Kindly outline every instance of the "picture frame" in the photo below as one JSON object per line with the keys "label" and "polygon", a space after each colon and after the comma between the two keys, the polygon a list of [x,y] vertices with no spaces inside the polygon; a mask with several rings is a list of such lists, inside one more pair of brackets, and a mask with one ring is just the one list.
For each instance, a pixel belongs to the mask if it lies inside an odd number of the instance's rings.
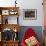
{"label": "picture frame", "polygon": [[9,10],[2,10],[2,15],[9,15]]}
{"label": "picture frame", "polygon": [[23,16],[24,14],[23,19],[28,20],[36,20],[37,18],[37,9],[23,9]]}
{"label": "picture frame", "polygon": [[10,10],[9,13],[11,15],[17,15],[19,13],[15,10]]}

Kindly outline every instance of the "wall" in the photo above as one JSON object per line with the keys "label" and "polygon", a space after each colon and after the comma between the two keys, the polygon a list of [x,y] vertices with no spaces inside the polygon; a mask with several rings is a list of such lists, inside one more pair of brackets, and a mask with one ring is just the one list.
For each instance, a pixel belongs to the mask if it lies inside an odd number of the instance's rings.
{"label": "wall", "polygon": [[[17,2],[18,4],[16,5],[20,7],[19,12],[19,16],[20,14],[19,19],[19,24],[22,26],[43,26],[43,11],[42,0],[17,0]],[[23,17],[24,16],[23,13],[23,9],[37,9],[37,20],[24,20]],[[5,5],[5,7],[8,6],[8,7],[11,6],[15,6],[15,5],[14,1],[16,0],[12,1],[14,0],[8,0],[10,1],[6,0],[0,0],[0,6],[4,7]]]}
{"label": "wall", "polygon": [[21,26],[19,34],[20,43],[22,39],[24,35],[24,34],[27,30],[28,28],[32,28],[37,35],[38,38],[41,43],[43,43],[43,31],[41,26]]}
{"label": "wall", "polygon": [[[23,26],[42,26],[43,24],[43,12],[42,8],[43,8],[42,4],[42,0],[24,0],[26,1],[20,0],[22,1],[19,1],[21,5],[20,9],[37,9],[37,20],[24,20],[23,17],[23,10],[20,11],[20,19],[19,17],[20,21],[20,24]],[[32,4],[32,2],[33,2],[33,3]]]}

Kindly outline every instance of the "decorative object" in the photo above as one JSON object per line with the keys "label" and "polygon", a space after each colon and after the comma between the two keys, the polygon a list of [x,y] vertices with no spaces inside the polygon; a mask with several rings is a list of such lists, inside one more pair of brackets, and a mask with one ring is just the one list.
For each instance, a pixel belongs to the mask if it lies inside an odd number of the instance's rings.
{"label": "decorative object", "polygon": [[37,9],[23,9],[24,13],[23,11],[24,15],[24,19],[31,20],[29,19],[33,20],[36,20],[37,18]]}
{"label": "decorative object", "polygon": [[18,0],[15,0],[15,8],[17,3],[16,1]]}
{"label": "decorative object", "polygon": [[9,10],[2,10],[2,15],[9,15]]}
{"label": "decorative object", "polygon": [[19,13],[15,10],[10,10],[9,14],[12,15],[17,15]]}
{"label": "decorative object", "polygon": [[14,32],[17,32],[16,28],[15,27]]}

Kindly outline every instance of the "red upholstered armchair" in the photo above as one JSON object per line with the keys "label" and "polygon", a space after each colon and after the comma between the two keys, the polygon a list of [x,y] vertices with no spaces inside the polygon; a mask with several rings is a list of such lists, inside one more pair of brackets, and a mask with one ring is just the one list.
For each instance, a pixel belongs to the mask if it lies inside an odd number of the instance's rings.
{"label": "red upholstered armchair", "polygon": [[32,28],[28,28],[26,32],[25,33],[24,37],[22,39],[21,46],[41,46],[39,42],[36,37],[37,37],[37,36],[33,29]]}

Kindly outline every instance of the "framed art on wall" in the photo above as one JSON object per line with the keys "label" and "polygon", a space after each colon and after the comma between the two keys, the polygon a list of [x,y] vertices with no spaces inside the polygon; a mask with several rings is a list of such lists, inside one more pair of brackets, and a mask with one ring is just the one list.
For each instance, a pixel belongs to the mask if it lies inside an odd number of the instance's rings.
{"label": "framed art on wall", "polygon": [[37,18],[37,9],[23,9],[24,19],[28,20],[32,19],[30,20],[36,20]]}
{"label": "framed art on wall", "polygon": [[9,10],[2,10],[2,15],[9,15]]}

